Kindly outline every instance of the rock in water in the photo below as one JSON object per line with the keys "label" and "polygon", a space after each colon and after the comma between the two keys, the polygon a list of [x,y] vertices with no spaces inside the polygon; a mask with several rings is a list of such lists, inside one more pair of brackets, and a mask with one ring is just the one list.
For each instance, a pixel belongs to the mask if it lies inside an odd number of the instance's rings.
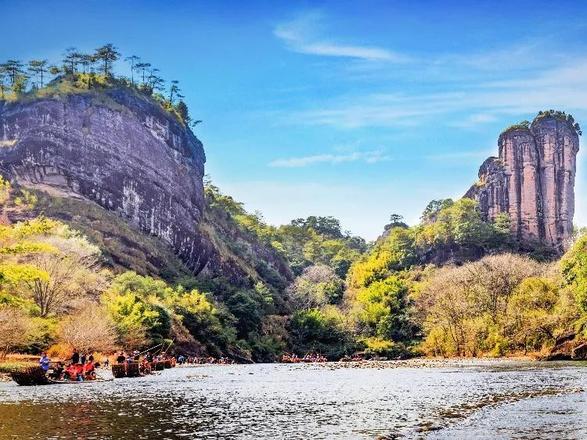
{"label": "rock in water", "polygon": [[512,232],[520,243],[531,245],[539,244],[547,246],[561,252],[572,233],[574,210],[574,188],[576,169],[576,156],[579,149],[578,129],[573,125],[573,120],[563,113],[549,111],[538,115],[531,124],[522,124],[511,127],[502,133],[499,138],[499,157],[491,157],[484,162],[479,171],[479,181],[470,188],[464,196],[477,200],[484,219],[492,220],[500,213],[507,213],[511,221]]}
{"label": "rock in water", "polygon": [[133,90],[121,87],[83,93],[62,94],[40,98],[26,98],[13,102],[0,102],[0,173],[23,185],[45,190],[50,193],[89,200],[117,214],[147,233],[158,237],[170,245],[195,274],[204,269],[214,251],[197,228],[203,216],[205,202],[202,182],[205,158],[202,144],[184,124],[154,101]]}

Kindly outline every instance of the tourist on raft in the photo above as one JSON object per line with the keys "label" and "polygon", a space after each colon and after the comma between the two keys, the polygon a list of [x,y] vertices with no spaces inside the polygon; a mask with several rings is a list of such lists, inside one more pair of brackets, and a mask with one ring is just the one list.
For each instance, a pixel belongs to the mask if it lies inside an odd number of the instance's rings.
{"label": "tourist on raft", "polygon": [[77,350],[74,347],[73,352],[71,359],[71,363],[74,364],[79,364],[80,362],[80,355]]}
{"label": "tourist on raft", "polygon": [[123,364],[125,362],[126,358],[124,352],[121,351],[117,357],[116,360],[117,364]]}
{"label": "tourist on raft", "polygon": [[96,375],[95,366],[93,360],[88,359],[86,363],[83,368],[83,375],[85,380],[91,380],[96,379]]}
{"label": "tourist on raft", "polygon": [[66,378],[73,381],[83,381],[83,370],[84,366],[79,363],[72,363],[66,368],[65,373],[65,378]]}
{"label": "tourist on raft", "polygon": [[44,352],[43,352],[39,361],[40,366],[46,374],[49,369],[50,365],[50,360],[46,353]]}
{"label": "tourist on raft", "polygon": [[49,378],[55,380],[62,380],[63,378],[64,370],[63,363],[61,362],[57,362],[57,364],[53,366],[52,372],[48,374]]}

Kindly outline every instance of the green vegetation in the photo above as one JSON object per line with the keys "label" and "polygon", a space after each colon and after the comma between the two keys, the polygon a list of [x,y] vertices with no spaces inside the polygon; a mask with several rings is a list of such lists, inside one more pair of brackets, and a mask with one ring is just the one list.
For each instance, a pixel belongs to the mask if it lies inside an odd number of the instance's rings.
{"label": "green vegetation", "polygon": [[575,121],[573,116],[563,111],[558,111],[550,109],[551,110],[539,111],[533,122],[539,121],[541,119],[548,117],[554,118],[562,122],[566,122],[569,127],[570,128],[575,130],[580,137],[582,133],[579,123]]}
{"label": "green vegetation", "polygon": [[[587,236],[581,236],[559,263],[543,262],[553,257],[546,248],[521,249],[510,233],[510,219],[506,213],[485,222],[474,200],[433,199],[424,210],[419,224],[409,227],[400,215],[392,214],[382,236],[371,245],[345,231],[334,217],[309,216],[280,226],[269,225],[259,213],[251,213],[209,181],[205,182],[206,209],[199,230],[213,245],[218,257],[208,263],[225,276],[201,275],[195,278],[166,244],[137,230],[115,215],[92,203],[14,187],[0,177],[0,357],[14,351],[33,353],[49,348],[58,353],[77,346],[78,350],[108,352],[118,348],[135,349],[173,341],[178,350],[201,355],[228,356],[240,360],[273,361],[288,350],[302,356],[313,351],[332,359],[356,353],[393,358],[425,354],[437,356],[496,356],[547,352],[561,335],[574,332],[581,341],[587,339]],[[131,77],[114,74],[122,54],[110,43],[86,54],[69,47],[57,65],[42,58],[25,63],[12,59],[0,64],[0,101],[13,101],[86,94],[115,110],[130,111],[114,99],[118,88],[130,90],[136,97],[156,102],[186,127],[202,121],[192,121],[177,80],[171,80],[167,88],[157,69],[133,54],[125,58]],[[580,126],[565,111],[540,111],[533,122],[523,121],[504,130],[529,130],[544,117],[558,119],[581,136]],[[12,147],[11,141],[1,141],[0,147]],[[11,224],[9,218],[29,219]],[[19,366],[4,364],[5,371]],[[528,256],[512,254],[523,249]]]}
{"label": "green vegetation", "polygon": [[516,124],[513,124],[502,131],[501,135],[502,134],[512,131],[519,130],[529,130],[531,123],[527,119]]}
{"label": "green vegetation", "polygon": [[430,263],[441,264],[448,262],[460,262],[479,258],[487,253],[508,250],[512,244],[510,241],[509,222],[507,215],[498,216],[494,222],[483,222],[475,201],[468,199],[462,199],[455,202],[447,198],[446,200],[431,202],[423,213],[421,224],[410,228],[401,226],[391,228],[377,242],[369,253],[365,255],[351,268],[348,280],[351,287],[357,289],[368,287],[371,283],[383,280],[395,273],[408,270],[413,267]]}
{"label": "green vegetation", "polygon": [[537,115],[532,122],[525,120],[517,124],[512,125],[502,131],[501,135],[511,131],[520,130],[529,130],[533,124],[542,119],[547,118],[553,118],[565,123],[581,137],[582,133],[579,123],[575,122],[573,116],[563,111],[558,111],[550,109],[552,110],[539,111]]}
{"label": "green vegetation", "polygon": [[117,275],[103,268],[99,249],[61,222],[43,217],[39,217],[0,228],[0,335],[0,343],[4,352],[15,349],[35,351],[53,344],[60,344],[85,350],[108,351],[120,346],[130,349],[145,347],[166,340],[173,340],[181,336],[186,344],[202,348],[202,352],[220,355],[235,351],[246,357],[251,355],[238,348],[237,331],[242,322],[224,307],[217,304],[210,294],[202,292],[195,288],[188,290],[180,285],[174,287],[163,281],[129,272]]}
{"label": "green vegetation", "polygon": [[[207,206],[201,228],[220,253],[218,265],[230,262],[236,275],[194,277],[162,242],[140,233],[111,213],[89,203],[16,188],[0,178],[0,354],[16,351],[34,353],[51,347],[52,352],[65,352],[74,346],[85,351],[111,351],[121,346],[131,350],[174,340],[177,351],[258,361],[274,361],[287,351],[301,356],[315,351],[332,360],[359,352],[368,357],[396,358],[424,354],[435,356],[497,356],[547,353],[561,335],[576,333],[580,341],[587,337],[587,237],[581,236],[559,263],[540,262],[537,252],[524,256],[511,253],[519,249],[510,234],[510,219],[503,213],[490,222],[483,220],[474,200],[433,200],[424,210],[419,225],[408,227],[399,215],[393,214],[381,237],[371,245],[341,230],[339,221],[331,217],[307,217],[278,227],[267,224],[259,213],[249,214],[242,205],[207,181],[205,188]],[[11,223],[7,219],[15,213],[30,220]]]}
{"label": "green vegetation", "polygon": [[562,273],[564,284],[572,289],[576,300],[581,312],[587,315],[587,235],[582,235],[576,242],[563,258],[561,262]]}
{"label": "green vegetation", "polygon": [[159,76],[159,69],[153,67],[150,63],[142,62],[138,56],[134,55],[125,58],[130,70],[130,78],[115,74],[114,69],[115,62],[121,58],[121,53],[111,43],[98,48],[92,53],[83,53],[74,48],[67,48],[60,63],[50,64],[48,60],[30,60],[27,64],[17,60],[8,60],[0,65],[0,100],[22,100],[53,96],[59,96],[77,93],[89,93],[106,89],[123,87],[131,89],[158,102],[164,110],[172,114],[183,124],[193,126],[202,121],[192,121],[185,103],[177,80],[170,80],[167,91],[163,78]]}
{"label": "green vegetation", "polygon": [[291,318],[289,328],[293,350],[298,353],[321,353],[329,359],[336,360],[355,351],[356,349],[356,344],[353,340],[352,335],[345,322],[345,317],[338,309],[331,307],[332,308],[302,310],[295,312]]}
{"label": "green vegetation", "polygon": [[[311,217],[293,220],[290,224],[276,227],[267,224],[260,213],[251,214],[246,212],[241,203],[235,201],[232,197],[222,194],[217,187],[208,182],[205,186],[205,193],[210,212],[214,214],[216,218],[224,218],[231,226],[244,233],[256,236],[260,242],[274,249],[281,257],[285,259],[295,275],[300,275],[306,267],[317,264],[322,264],[332,268],[340,279],[344,279],[351,265],[367,248],[365,241],[361,238],[342,232],[339,221],[331,217]],[[241,248],[240,252],[244,258],[255,258],[240,244],[237,236],[231,246],[237,250]]]}
{"label": "green vegetation", "polygon": [[584,250],[586,239],[581,239],[562,261],[561,270],[551,263],[541,263],[529,257],[509,254],[516,246],[510,235],[510,225],[508,215],[500,215],[492,222],[482,221],[474,201],[465,198],[455,202],[448,199],[431,202],[424,211],[421,224],[413,227],[397,226],[389,228],[368,253],[364,254],[350,269],[347,279],[346,305],[354,322],[354,333],[358,341],[364,343],[367,351],[396,355],[408,351],[415,353],[421,351],[429,355],[454,356],[506,355],[544,352],[553,346],[557,337],[581,324],[576,303],[587,302],[581,295],[581,271],[587,267]]}
{"label": "green vegetation", "polygon": [[[15,350],[35,353],[52,345],[86,350],[109,351],[117,347],[141,348],[166,340],[175,340],[177,345],[192,352],[217,356],[229,354],[243,358],[256,357],[248,337],[250,331],[260,331],[265,315],[260,311],[259,302],[272,302],[271,294],[261,283],[249,289],[222,290],[227,305],[220,304],[212,293],[200,290],[196,285],[204,282],[190,278],[188,270],[177,266],[178,271],[166,273],[180,282],[170,283],[134,272],[121,272],[121,268],[130,260],[123,260],[114,265],[107,255],[78,232],[63,222],[40,215],[27,221],[0,225],[0,351],[4,353]],[[38,192],[39,198],[25,191],[14,189],[5,180],[0,180],[3,209],[16,209],[16,200],[34,199],[34,206],[19,205],[21,212],[37,210],[50,205],[57,211],[64,208],[55,203],[48,204],[44,194]],[[104,244],[98,220],[108,223],[109,218],[93,219],[92,211],[87,209],[88,215],[84,217],[94,228],[98,243]],[[148,243],[145,252],[150,252],[157,245]],[[70,222],[90,227],[74,217]],[[151,268],[137,263],[143,270]],[[216,281],[217,290],[223,285]],[[255,311],[259,316],[252,318]]]}
{"label": "green vegetation", "polygon": [[536,262],[526,257],[508,254],[485,257],[477,262],[469,263],[457,268],[446,268],[438,270],[426,284],[418,298],[418,307],[423,318],[425,337],[422,348],[427,354],[447,356],[477,356],[481,355],[502,356],[508,354],[523,354],[545,350],[553,346],[557,336],[571,329],[576,316],[572,300],[565,289],[560,289],[559,274],[548,265]]}

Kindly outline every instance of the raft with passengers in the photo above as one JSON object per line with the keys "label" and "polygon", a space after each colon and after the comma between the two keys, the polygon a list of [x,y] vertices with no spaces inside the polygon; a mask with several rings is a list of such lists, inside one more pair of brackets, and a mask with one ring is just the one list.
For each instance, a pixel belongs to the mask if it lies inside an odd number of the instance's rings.
{"label": "raft with passengers", "polygon": [[327,362],[327,358],[321,354],[315,353],[308,353],[302,357],[300,357],[295,354],[284,353],[281,357],[281,363],[322,363]]}
{"label": "raft with passengers", "polygon": [[176,358],[167,354],[168,349],[171,347],[171,341],[166,349],[163,342],[142,352],[135,351],[131,355],[127,355],[123,352],[119,353],[116,358],[116,363],[112,365],[112,374],[114,378],[133,377],[139,377],[154,373],[156,371],[160,371],[171,368],[176,367]]}
{"label": "raft with passengers", "polygon": [[42,353],[38,366],[33,365],[15,370],[10,373],[11,378],[18,384],[26,386],[77,383],[88,381],[102,381],[107,380],[97,376],[96,370],[101,367],[100,363],[95,361],[93,355],[86,356],[80,355],[78,351],[74,349],[72,356],[68,365],[62,361],[52,362],[49,358],[46,353]]}
{"label": "raft with passengers", "polygon": [[92,355],[87,356],[74,349],[69,362],[58,361],[52,362],[46,353],[42,353],[38,365],[33,365],[20,368],[10,373],[12,380],[21,386],[63,384],[77,384],[89,382],[102,382],[125,377],[139,377],[176,366],[176,359],[168,355],[167,351],[171,345],[171,342],[163,352],[163,343],[142,352],[136,351],[129,355],[121,351],[116,358],[116,362],[111,366],[112,378],[106,378],[97,373],[100,367],[108,368],[110,362],[106,357],[102,365],[96,361]]}

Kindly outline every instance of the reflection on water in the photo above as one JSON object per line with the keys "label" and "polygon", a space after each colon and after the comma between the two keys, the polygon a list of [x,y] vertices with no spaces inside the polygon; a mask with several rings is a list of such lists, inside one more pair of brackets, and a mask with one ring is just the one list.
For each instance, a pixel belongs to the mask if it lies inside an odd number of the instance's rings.
{"label": "reflection on water", "polygon": [[202,366],[169,370],[158,376],[74,385],[60,385],[28,388],[9,384],[0,384],[0,438],[35,439],[62,439],[78,437],[89,439],[120,438],[146,439],[161,438],[325,439],[424,438],[440,439],[501,438],[587,438],[586,400],[584,366],[576,364],[491,361],[457,362],[424,362],[391,364],[389,368],[351,368],[339,365],[294,365]]}

